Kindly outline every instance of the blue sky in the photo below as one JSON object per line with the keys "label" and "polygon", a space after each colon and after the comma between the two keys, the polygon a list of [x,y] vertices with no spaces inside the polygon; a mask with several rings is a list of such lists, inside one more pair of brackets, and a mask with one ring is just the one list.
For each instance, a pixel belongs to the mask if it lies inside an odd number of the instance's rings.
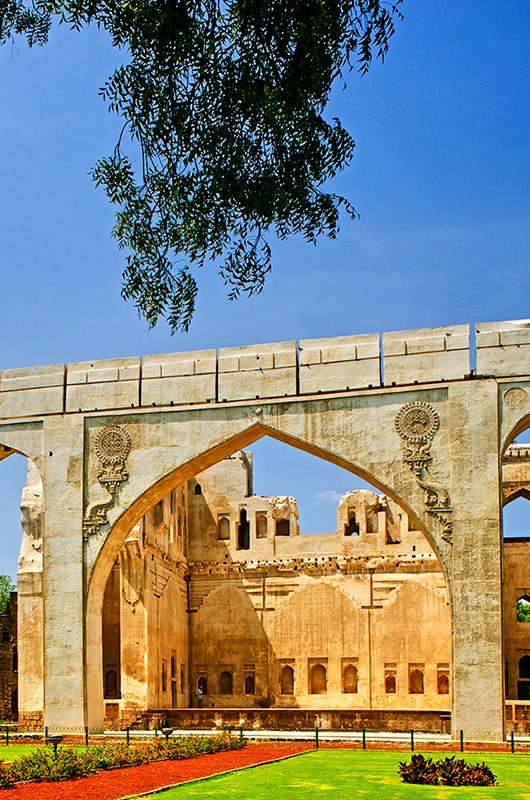
{"label": "blue sky", "polygon": [[[339,114],[358,144],[352,165],[334,184],[334,189],[348,195],[362,216],[362,222],[344,223],[339,239],[313,247],[298,240],[273,245],[274,269],[262,296],[230,303],[213,267],[201,273],[199,306],[190,333],[171,336],[162,323],[151,332],[119,295],[122,257],[109,235],[114,215],[103,194],[92,185],[88,172],[99,156],[112,150],[118,125],[96,93],[114,67],[118,56],[102,33],[55,30],[47,47],[28,50],[22,43],[0,50],[0,265],[2,280],[0,368],[290,339],[528,317],[529,278],[530,120],[530,6],[524,0],[432,3],[405,0],[405,21],[399,25],[384,67],[377,64],[366,77],[351,76],[346,91],[336,90],[330,114]],[[316,500],[316,494],[349,489],[352,478],[318,461],[315,477],[304,460],[294,470],[288,455],[279,459],[269,445],[256,454],[258,492],[297,494],[304,505],[308,529],[330,529],[334,514],[332,504]],[[22,466],[0,463],[0,511],[2,518],[0,572],[14,572],[18,542],[18,504]]]}

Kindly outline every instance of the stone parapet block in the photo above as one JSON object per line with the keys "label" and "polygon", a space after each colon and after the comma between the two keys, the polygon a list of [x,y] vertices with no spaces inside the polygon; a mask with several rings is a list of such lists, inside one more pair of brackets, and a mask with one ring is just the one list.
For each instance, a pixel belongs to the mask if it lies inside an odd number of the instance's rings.
{"label": "stone parapet block", "polygon": [[159,405],[170,405],[189,404],[215,401],[216,373],[216,350],[204,350],[194,352],[167,354],[145,357],[143,361],[141,394],[142,398],[142,406]]}
{"label": "stone parapet block", "polygon": [[479,323],[475,326],[476,334],[476,372],[480,375],[491,375],[499,377],[526,375],[530,372],[530,319],[487,323]]}
{"label": "stone parapet block", "polygon": [[8,369],[0,371],[0,418],[15,418],[48,414],[61,413],[63,404],[63,392],[65,376],[65,366],[55,365]]}
{"label": "stone parapet block", "polygon": [[81,411],[104,410],[115,408],[130,408],[139,406],[139,390],[141,366],[141,359],[137,357],[118,359],[111,359],[96,361],[75,362],[67,365],[65,411],[70,412]]}
{"label": "stone parapet block", "polygon": [[365,334],[367,335],[346,336],[322,339],[300,340],[299,374],[301,394],[310,394],[380,386],[380,338],[378,334]]}
{"label": "stone parapet block", "polygon": [[470,373],[469,340],[469,325],[458,325],[445,327],[383,333],[384,375],[385,385],[401,385],[463,379]]}
{"label": "stone parapet block", "polygon": [[217,398],[220,402],[225,401],[288,396],[297,394],[297,354],[296,341],[280,343],[252,345],[241,347],[229,347],[220,349],[218,360],[218,393]]}

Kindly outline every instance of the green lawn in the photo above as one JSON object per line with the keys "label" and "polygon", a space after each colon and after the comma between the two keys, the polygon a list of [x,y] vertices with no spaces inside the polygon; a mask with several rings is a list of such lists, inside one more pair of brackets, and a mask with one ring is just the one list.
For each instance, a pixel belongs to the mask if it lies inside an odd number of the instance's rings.
{"label": "green lawn", "polygon": [[[432,787],[403,784],[397,774],[398,761],[409,760],[410,754],[375,751],[339,750],[333,751],[320,750],[276,763],[178,787],[156,795],[157,800],[186,800],[190,798],[211,798],[227,800],[270,800],[275,797],[284,800],[315,800],[320,797],[332,800],[424,800],[461,800],[466,797],[472,800],[530,800],[530,754],[466,754],[466,761],[474,763],[484,760],[494,771],[500,784],[496,787]],[[444,754],[432,754],[437,760]]]}
{"label": "green lawn", "polygon": [[0,747],[0,759],[7,762],[11,762],[34,751],[36,748],[44,746],[42,744],[34,743],[28,743],[26,744],[13,744],[8,746],[2,745]]}

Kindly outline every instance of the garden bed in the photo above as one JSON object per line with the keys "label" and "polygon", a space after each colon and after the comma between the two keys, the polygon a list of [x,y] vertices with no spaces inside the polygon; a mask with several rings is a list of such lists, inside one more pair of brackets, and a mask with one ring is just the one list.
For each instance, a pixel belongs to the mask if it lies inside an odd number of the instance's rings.
{"label": "garden bed", "polygon": [[233,750],[203,755],[179,761],[159,761],[139,766],[115,769],[98,773],[89,777],[58,782],[18,784],[15,788],[0,791],[0,800],[52,800],[116,800],[120,798],[134,796],[160,788],[276,760],[288,756],[307,751],[308,747],[307,743],[277,742],[269,742],[265,744],[248,744],[243,750]]}

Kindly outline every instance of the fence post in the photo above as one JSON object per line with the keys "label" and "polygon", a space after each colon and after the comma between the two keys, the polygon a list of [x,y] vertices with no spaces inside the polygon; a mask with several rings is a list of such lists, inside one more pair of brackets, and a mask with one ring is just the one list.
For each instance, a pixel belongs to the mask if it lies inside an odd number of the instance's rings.
{"label": "fence post", "polygon": [[414,730],[412,729],[410,730],[411,742],[411,752],[414,752]]}
{"label": "fence post", "polygon": [[317,725],[315,728],[315,749],[318,750],[319,748],[319,730]]}
{"label": "fence post", "polygon": [[6,746],[9,746],[9,726],[6,726]]}
{"label": "fence post", "polygon": [[45,742],[48,738],[48,726],[45,726],[44,733],[45,731]]}
{"label": "fence post", "polygon": [[512,729],[511,734],[511,753],[514,753],[515,751],[515,750],[514,731]]}
{"label": "fence post", "polygon": [[89,731],[88,726],[85,726],[85,746],[89,747],[88,746],[89,744]]}
{"label": "fence post", "polygon": [[126,729],[126,742],[128,748],[130,745],[130,729],[128,726]]}
{"label": "fence post", "polygon": [[244,736],[243,735],[243,727],[240,727],[240,732],[239,730],[240,736],[240,740],[243,740]]}
{"label": "fence post", "polygon": [[461,728],[460,733],[460,752],[464,752],[464,732]]}
{"label": "fence post", "polygon": [[362,732],[362,742],[363,750],[366,750],[366,728],[363,727]]}

